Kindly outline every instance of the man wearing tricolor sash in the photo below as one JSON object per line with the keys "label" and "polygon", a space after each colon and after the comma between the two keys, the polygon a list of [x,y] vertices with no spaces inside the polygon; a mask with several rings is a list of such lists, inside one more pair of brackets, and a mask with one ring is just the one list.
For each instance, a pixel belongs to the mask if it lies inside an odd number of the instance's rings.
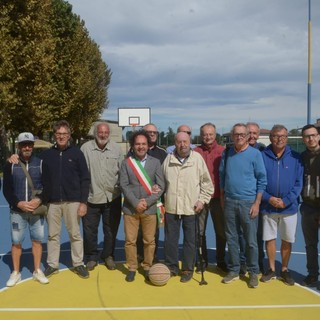
{"label": "man wearing tricolor sash", "polygon": [[122,164],[120,172],[120,185],[124,198],[123,208],[124,218],[125,242],[125,247],[126,259],[129,272],[126,276],[126,281],[130,282],[134,281],[138,266],[136,242],[140,223],[142,227],[144,248],[144,259],[141,264],[144,270],[146,280],[148,280],[149,270],[153,262],[155,247],[155,235],[157,224],[157,208],[161,209],[160,204],[157,205],[159,199],[164,191],[165,185],[163,173],[161,167],[160,161],[147,154],[149,143],[149,135],[144,131],[135,131],[130,139],[130,146],[133,152],[133,156],[128,157]]}

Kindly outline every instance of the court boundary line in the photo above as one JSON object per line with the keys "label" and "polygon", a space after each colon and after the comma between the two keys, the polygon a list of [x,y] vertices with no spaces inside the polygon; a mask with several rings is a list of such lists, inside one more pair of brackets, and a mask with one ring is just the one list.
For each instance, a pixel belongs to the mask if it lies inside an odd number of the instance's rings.
{"label": "court boundary line", "polygon": [[[306,252],[298,251],[292,251],[291,254],[302,255],[306,255]],[[11,250],[8,252],[4,253],[0,253],[0,257],[9,256],[11,256]],[[22,255],[28,254],[32,254],[32,251],[27,250],[22,252]],[[72,250],[70,249],[62,249],[59,251],[64,252],[69,252]],[[124,250],[124,247],[116,247],[115,250]],[[216,248],[214,247],[210,247],[206,249],[209,250],[216,250]],[[277,250],[276,253],[279,254],[280,254],[280,250]],[[43,250],[43,253],[47,253],[47,250]],[[179,248],[182,247],[182,244],[179,244]],[[159,249],[164,249],[164,247],[159,247]],[[98,249],[102,249],[102,247],[98,247]],[[320,252],[319,251],[318,256],[320,256]],[[228,251],[227,247],[226,250],[227,251]],[[265,249],[264,252],[266,253]]]}
{"label": "court boundary line", "polygon": [[302,308],[320,308],[320,303],[318,304],[298,304],[287,305],[264,305],[226,306],[163,306],[152,306],[130,307],[108,307],[74,308],[0,308],[0,312],[12,312],[16,313],[21,312],[51,312],[53,311],[58,312],[91,311],[134,311],[157,310],[220,310],[225,310],[248,309],[271,309]]}

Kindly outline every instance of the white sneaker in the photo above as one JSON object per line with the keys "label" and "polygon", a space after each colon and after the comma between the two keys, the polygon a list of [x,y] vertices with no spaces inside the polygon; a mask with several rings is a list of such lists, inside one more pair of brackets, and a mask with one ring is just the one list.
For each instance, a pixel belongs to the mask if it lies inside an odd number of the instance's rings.
{"label": "white sneaker", "polygon": [[6,284],[7,287],[12,287],[16,285],[17,283],[21,281],[21,273],[16,272],[18,271],[13,271],[11,274],[9,279]]}
{"label": "white sneaker", "polygon": [[35,281],[39,281],[42,284],[48,284],[49,282],[49,281],[45,276],[43,272],[39,269],[38,270],[33,272],[33,278]]}

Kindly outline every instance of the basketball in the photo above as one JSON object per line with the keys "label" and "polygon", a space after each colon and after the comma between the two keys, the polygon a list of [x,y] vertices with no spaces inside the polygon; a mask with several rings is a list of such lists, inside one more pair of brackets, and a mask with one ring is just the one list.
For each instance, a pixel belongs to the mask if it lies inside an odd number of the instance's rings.
{"label": "basketball", "polygon": [[156,263],[150,268],[149,272],[149,276],[150,282],[156,286],[162,286],[166,284],[169,281],[170,277],[171,277],[169,268],[164,264],[160,263]]}

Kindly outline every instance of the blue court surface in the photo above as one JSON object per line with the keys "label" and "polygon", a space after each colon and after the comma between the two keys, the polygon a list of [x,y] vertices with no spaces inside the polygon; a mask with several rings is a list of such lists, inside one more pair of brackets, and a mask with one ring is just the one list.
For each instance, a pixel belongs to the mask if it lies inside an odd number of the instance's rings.
{"label": "blue court surface", "polygon": [[[10,227],[9,220],[9,210],[8,205],[1,191],[0,196],[0,212],[1,216],[0,231],[0,289],[4,288],[12,270],[11,249]],[[300,223],[300,217],[299,215],[296,240],[293,246],[292,255],[289,263],[289,267],[296,282],[300,283],[307,273],[306,266],[305,246]],[[29,236],[28,234],[23,244],[23,254],[21,260],[21,267],[22,279],[32,277],[33,267],[33,261],[31,251],[31,244]],[[60,269],[68,268],[72,267],[70,255],[70,246],[67,233],[65,227],[63,226],[62,231],[61,246]],[[211,218],[209,217],[207,229],[207,242],[209,250],[209,263],[215,263],[215,244],[214,233]],[[116,261],[125,261],[124,250],[124,234],[122,222],[121,223],[117,238]],[[163,253],[161,249],[163,248],[163,230],[162,227],[160,231],[159,254],[159,258],[163,260]],[[42,264],[45,265],[46,259],[46,242],[43,245],[43,251]],[[278,251],[277,256],[277,268],[279,271],[281,259]],[[99,241],[102,241],[102,231],[100,227],[99,236]],[[265,259],[265,266],[267,269],[267,259]],[[277,248],[279,251],[279,241]],[[316,287],[312,289],[316,291]]]}

